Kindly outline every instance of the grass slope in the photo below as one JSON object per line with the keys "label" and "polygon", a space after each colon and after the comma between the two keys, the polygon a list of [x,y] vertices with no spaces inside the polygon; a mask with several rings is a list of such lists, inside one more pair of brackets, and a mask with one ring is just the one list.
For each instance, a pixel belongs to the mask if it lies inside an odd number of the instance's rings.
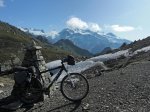
{"label": "grass slope", "polygon": [[[23,58],[24,52],[24,48],[28,45],[30,45],[33,39],[31,35],[25,33],[19,29],[13,26],[8,24],[9,23],[0,22],[0,63],[4,63],[10,60],[15,57],[18,57],[21,61]],[[38,45],[42,46],[43,49],[42,50],[43,55],[46,59],[46,61],[49,61],[54,60],[60,58],[62,58],[69,54],[69,52],[64,51],[59,48],[49,44],[45,43],[42,42],[37,39],[34,38],[34,39]]]}
{"label": "grass slope", "polygon": [[88,57],[93,56],[91,55],[93,54],[88,51],[84,49],[82,49],[76,46],[69,40],[65,39],[62,39],[60,40],[54,44],[54,45],[59,47],[64,50],[72,53],[73,54],[80,56],[86,56]]}

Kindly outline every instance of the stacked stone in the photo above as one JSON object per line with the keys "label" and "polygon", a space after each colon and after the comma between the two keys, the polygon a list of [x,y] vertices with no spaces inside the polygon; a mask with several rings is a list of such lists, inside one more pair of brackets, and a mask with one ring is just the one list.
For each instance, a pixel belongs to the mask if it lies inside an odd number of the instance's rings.
{"label": "stacked stone", "polygon": [[[22,66],[28,67],[33,66],[35,67],[36,74],[39,75],[39,71],[40,72],[47,70],[46,64],[41,52],[41,50],[39,50],[43,47],[37,46],[36,46],[35,42],[34,45],[31,46],[26,48],[26,51],[24,59],[22,63]],[[39,76],[39,78],[42,78],[41,82],[42,80],[44,85],[46,87],[47,87],[51,80],[50,73],[48,72],[46,73],[41,74],[42,77]]]}
{"label": "stacked stone", "polygon": [[[29,67],[33,66],[35,69],[35,73],[40,80],[44,87],[48,87],[48,86],[51,81],[51,76],[49,72],[48,72],[41,74],[41,75],[40,77],[39,72],[41,72],[47,70],[46,63],[43,56],[42,57],[41,49],[42,47],[36,45],[34,41],[33,43],[34,43],[33,45],[26,48],[26,50],[23,62],[22,61],[22,66]],[[47,95],[43,94],[41,101],[42,100],[43,100],[47,98]],[[53,91],[49,91],[52,92],[49,94],[53,93]]]}
{"label": "stacked stone", "polygon": [[[22,66],[25,67],[31,67],[35,69],[34,72],[37,77],[38,79],[39,77],[39,79],[43,85],[43,86],[47,87],[48,85],[51,81],[51,77],[49,72],[41,74],[41,77],[39,73],[40,72],[47,70],[46,64],[41,52],[41,50],[39,50],[43,47],[37,46],[36,47],[35,41],[33,45],[26,48],[26,50],[23,61],[22,62]],[[2,106],[2,108],[12,110],[10,109],[14,110],[20,108],[22,106],[22,102],[18,99],[18,96],[16,97],[20,91],[18,88],[17,84],[15,82],[15,84],[11,93],[11,95],[1,100],[0,102],[4,103],[3,105],[0,105],[0,109]],[[38,101],[42,101],[47,98],[47,95],[44,94],[40,97],[42,98]],[[0,93],[4,92],[0,90]],[[0,86],[3,86],[1,83]],[[21,76],[18,77],[22,78]],[[5,103],[3,102],[6,102],[6,105]]]}

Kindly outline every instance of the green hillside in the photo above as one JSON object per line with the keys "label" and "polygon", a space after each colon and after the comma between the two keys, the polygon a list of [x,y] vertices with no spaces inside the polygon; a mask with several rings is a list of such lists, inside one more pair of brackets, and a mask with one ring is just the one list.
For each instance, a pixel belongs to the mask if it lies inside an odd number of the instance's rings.
{"label": "green hillside", "polygon": [[43,56],[45,57],[46,61],[49,61],[62,58],[66,56],[66,55],[70,53],[63,50],[50,44],[45,43],[40,41],[40,40],[33,38],[32,37],[31,35],[25,33],[19,29],[7,23],[1,22],[0,20],[0,63],[4,63],[8,62],[12,59],[17,58],[19,58],[19,60],[22,60],[24,55],[24,48],[28,45],[30,45],[33,39],[34,39],[38,45],[42,46],[43,49],[42,50]]}
{"label": "green hillside", "polygon": [[80,48],[74,45],[70,40],[66,39],[62,39],[60,40],[54,44],[54,45],[59,47],[64,50],[70,52],[75,55],[82,56],[86,56],[88,57],[93,56],[91,55],[93,54],[88,51]]}
{"label": "green hillside", "polygon": [[134,51],[138,49],[140,49],[144,47],[146,47],[150,45],[150,36],[149,36],[145,38],[144,39],[135,41],[127,45],[125,44],[120,47],[120,49],[123,49],[121,50],[132,48],[132,51]]}

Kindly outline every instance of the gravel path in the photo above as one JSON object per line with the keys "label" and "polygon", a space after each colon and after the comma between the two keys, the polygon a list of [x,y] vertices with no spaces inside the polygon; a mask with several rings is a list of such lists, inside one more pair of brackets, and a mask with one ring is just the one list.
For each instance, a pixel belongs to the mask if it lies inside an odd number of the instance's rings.
{"label": "gravel path", "polygon": [[[118,69],[120,70],[115,70],[110,72],[106,72],[102,73],[102,75],[89,79],[88,79],[90,86],[90,91],[87,97],[81,102],[74,103],[70,102],[64,98],[63,97],[60,92],[61,91],[56,91],[56,94],[49,98],[44,101],[37,104],[34,107],[26,109],[24,108],[18,110],[15,112],[21,112],[25,111],[30,112],[150,112],[150,62],[148,61],[142,61],[144,62],[139,62],[133,63],[124,68]],[[0,98],[1,98],[9,94],[8,89],[10,92],[9,87],[5,88],[4,88],[7,93],[8,94],[0,94]],[[93,70],[95,70],[94,67]]]}

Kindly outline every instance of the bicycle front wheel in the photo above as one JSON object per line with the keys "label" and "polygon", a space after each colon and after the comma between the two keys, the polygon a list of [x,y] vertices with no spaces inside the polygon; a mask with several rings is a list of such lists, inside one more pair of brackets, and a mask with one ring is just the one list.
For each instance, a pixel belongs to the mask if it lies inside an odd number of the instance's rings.
{"label": "bicycle front wheel", "polygon": [[89,85],[87,79],[82,75],[78,73],[72,73],[64,77],[61,83],[61,87],[60,89],[64,97],[71,101],[78,101],[84,99],[87,95],[89,91]]}

